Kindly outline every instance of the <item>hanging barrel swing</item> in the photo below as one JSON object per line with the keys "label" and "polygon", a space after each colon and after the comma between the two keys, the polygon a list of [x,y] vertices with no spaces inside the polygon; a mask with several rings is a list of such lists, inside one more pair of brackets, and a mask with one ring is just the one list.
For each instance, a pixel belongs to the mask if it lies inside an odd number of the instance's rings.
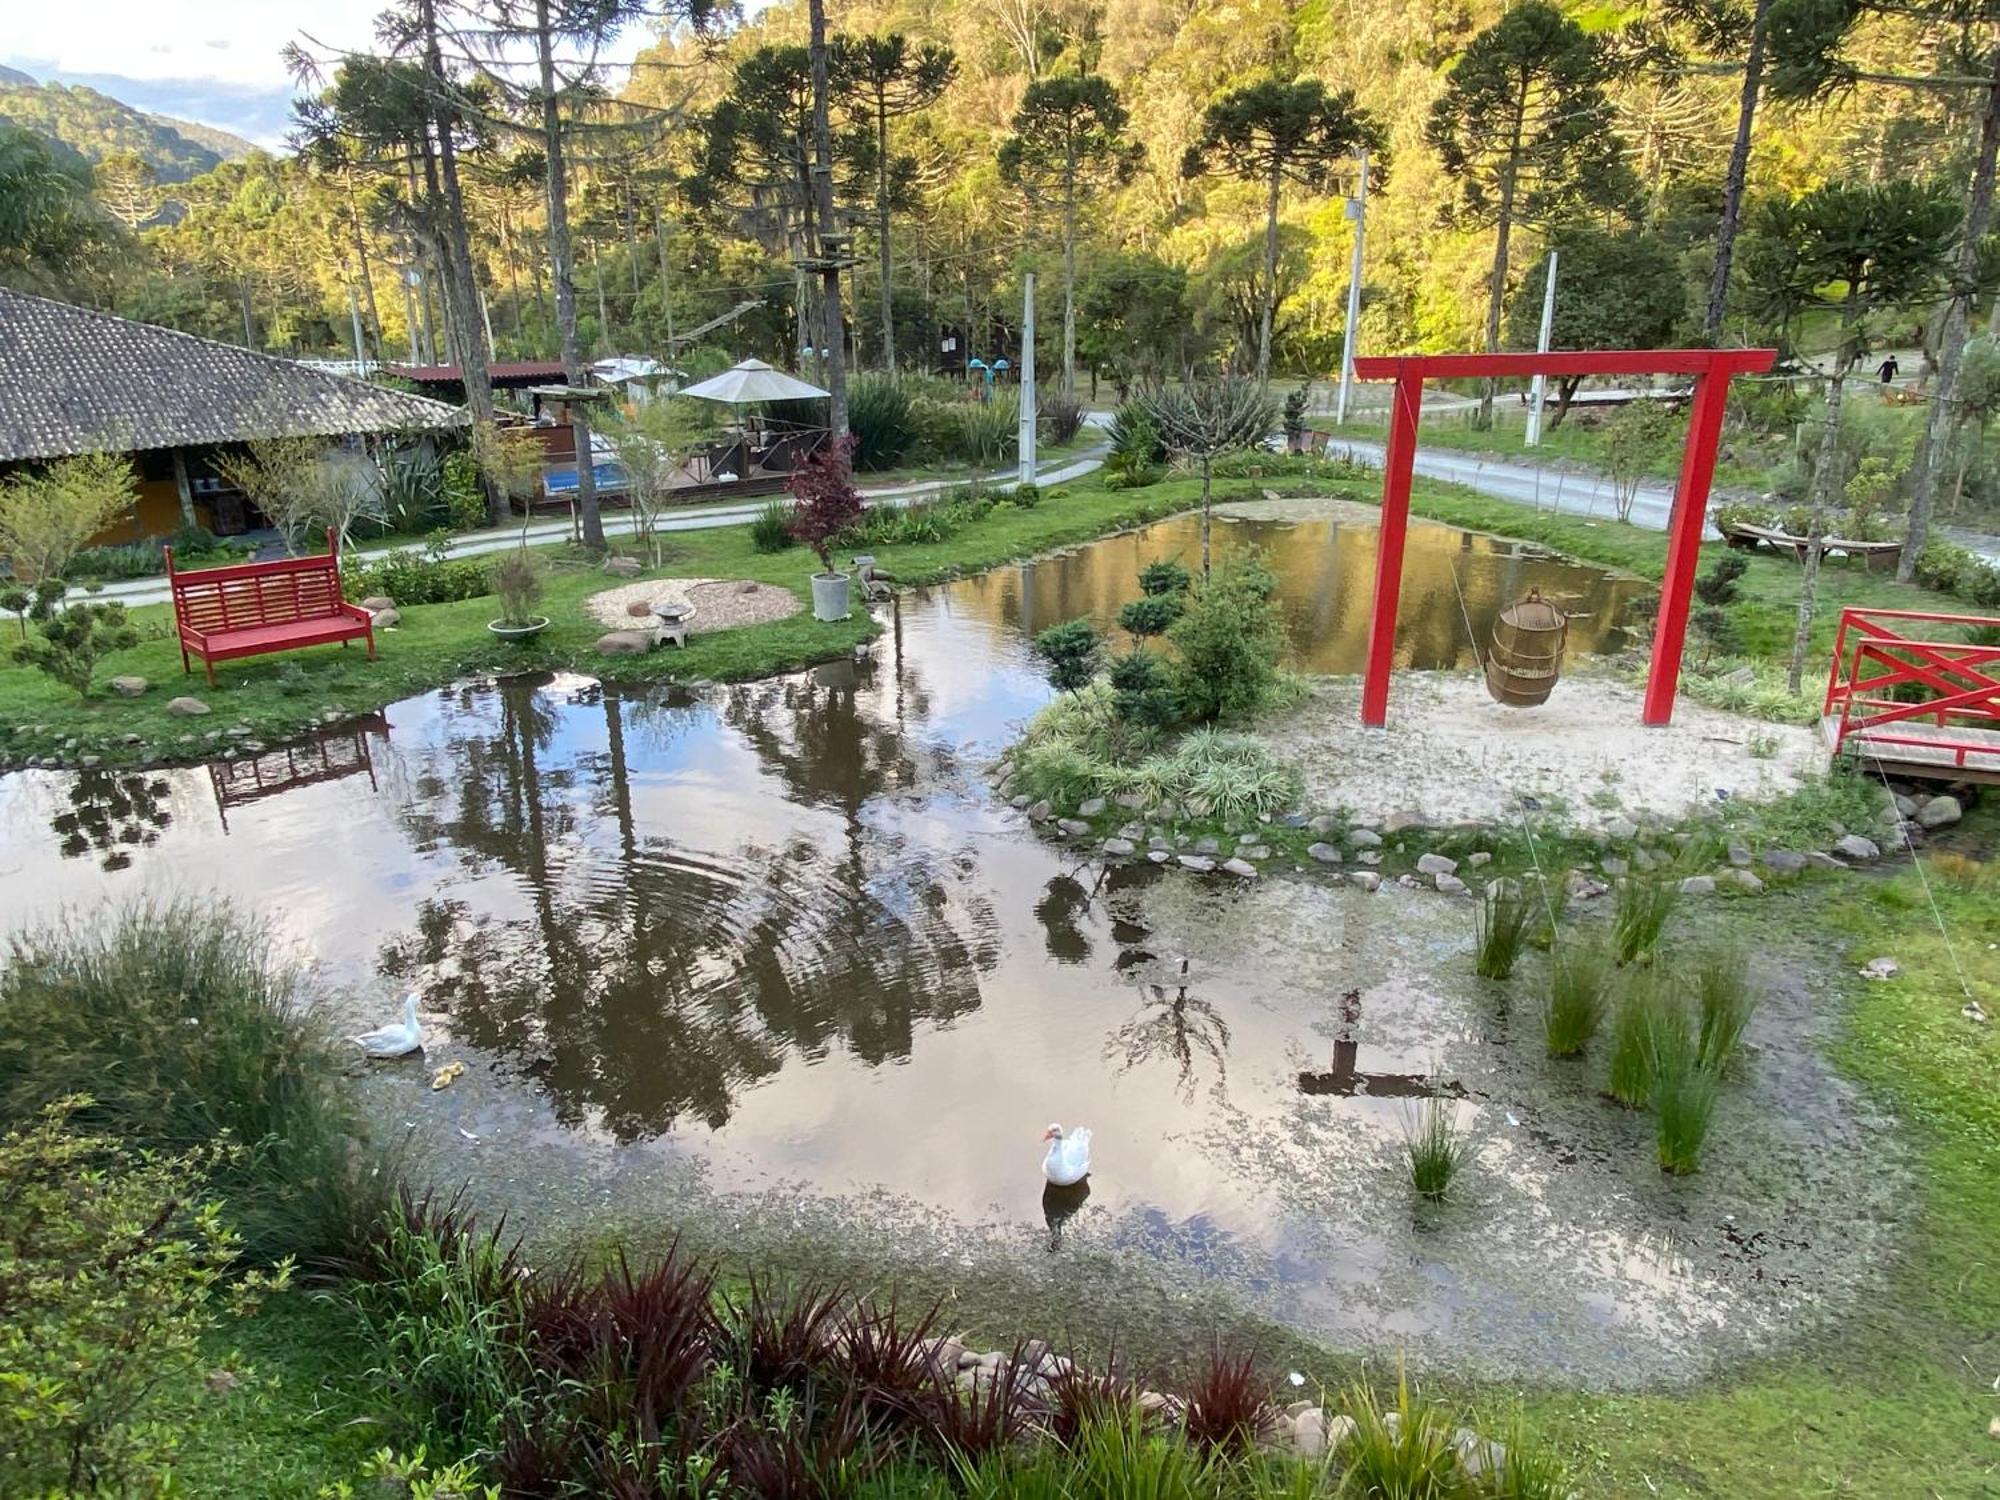
{"label": "hanging barrel swing", "polygon": [[1536,588],[1501,611],[1495,624],[1485,663],[1486,686],[1496,702],[1510,706],[1538,706],[1545,703],[1559,678],[1567,635],[1568,615],[1542,597]]}

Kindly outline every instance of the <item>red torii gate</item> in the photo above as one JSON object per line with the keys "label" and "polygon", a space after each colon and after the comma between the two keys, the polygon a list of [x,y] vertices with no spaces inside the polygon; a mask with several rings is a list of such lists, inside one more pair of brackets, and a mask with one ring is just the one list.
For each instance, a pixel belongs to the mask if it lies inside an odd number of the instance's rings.
{"label": "red torii gate", "polygon": [[1643,723],[1664,726],[1671,718],[1729,381],[1734,374],[1768,372],[1777,357],[1773,349],[1687,349],[1677,350],[1418,355],[1357,358],[1353,365],[1358,379],[1396,381],[1385,458],[1375,597],[1362,699],[1362,723],[1377,728],[1386,723],[1423,380],[1430,377],[1496,377],[1676,374],[1694,377],[1688,434],[1669,529],[1669,546],[1643,713]]}

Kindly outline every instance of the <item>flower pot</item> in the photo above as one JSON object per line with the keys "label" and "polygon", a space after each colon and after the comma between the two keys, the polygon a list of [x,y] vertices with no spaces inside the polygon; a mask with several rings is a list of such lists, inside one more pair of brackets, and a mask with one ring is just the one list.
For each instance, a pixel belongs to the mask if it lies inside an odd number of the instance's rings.
{"label": "flower pot", "polygon": [[849,616],[850,575],[836,572],[828,574],[814,573],[811,578],[815,620],[828,622],[846,620]]}
{"label": "flower pot", "polygon": [[526,642],[543,632],[550,623],[548,617],[534,617],[528,621],[519,623],[510,623],[503,620],[490,621],[487,628],[498,639],[515,642]]}

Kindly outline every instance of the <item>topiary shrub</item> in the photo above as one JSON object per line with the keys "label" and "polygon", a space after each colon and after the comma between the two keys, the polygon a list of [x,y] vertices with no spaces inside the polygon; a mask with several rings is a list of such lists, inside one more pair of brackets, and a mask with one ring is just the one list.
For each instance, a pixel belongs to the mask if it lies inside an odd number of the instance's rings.
{"label": "topiary shrub", "polygon": [[1279,631],[1271,596],[1276,581],[1261,561],[1251,558],[1223,565],[1192,592],[1183,615],[1167,632],[1179,655],[1174,672],[1176,690],[1185,718],[1201,723],[1246,718],[1264,704],[1275,682]]}
{"label": "topiary shrub", "polygon": [[1036,655],[1045,662],[1047,679],[1060,691],[1076,693],[1089,684],[1095,674],[1102,646],[1096,627],[1089,619],[1077,619],[1045,629],[1034,637],[1033,648]]}

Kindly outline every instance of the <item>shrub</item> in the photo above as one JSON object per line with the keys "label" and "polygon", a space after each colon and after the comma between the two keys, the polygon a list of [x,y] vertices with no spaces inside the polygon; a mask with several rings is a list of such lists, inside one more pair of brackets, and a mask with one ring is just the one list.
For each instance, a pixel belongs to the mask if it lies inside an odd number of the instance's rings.
{"label": "shrub", "polygon": [[421,549],[403,548],[368,555],[364,562],[350,554],[343,581],[348,596],[356,598],[379,594],[393,598],[399,607],[461,601],[487,596],[492,590],[492,573],[484,558],[451,559],[447,554],[450,539],[441,533],[429,539]]}
{"label": "shrub", "polygon": [[452,531],[472,531],[485,526],[490,518],[476,458],[469,448],[457,448],[446,455],[440,467],[442,497],[446,523]]}
{"label": "shrub", "polygon": [[[67,571],[72,578],[108,581],[117,581],[153,576],[164,572],[164,554],[149,542],[86,548],[75,553]],[[186,561],[177,557],[177,562]]]}
{"label": "shrub", "polygon": [[1551,1058],[1573,1058],[1581,1053],[1600,1029],[1607,1009],[1613,974],[1611,959],[1601,942],[1574,938],[1563,942],[1552,955],[1549,993],[1542,1009],[1546,1050]]}
{"label": "shrub", "polygon": [[386,452],[379,461],[380,493],[375,517],[386,531],[423,534],[450,521],[443,472],[438,459],[420,448]]}
{"label": "shrub", "polygon": [[1084,411],[1082,403],[1074,395],[1058,390],[1042,397],[1038,403],[1037,419],[1039,439],[1054,446],[1063,446],[1074,440],[1083,425]]}
{"label": "shrub", "polygon": [[1432,1202],[1443,1202],[1448,1196],[1455,1178],[1470,1159],[1470,1148],[1457,1127],[1454,1101],[1435,1093],[1425,1100],[1415,1119],[1404,1121],[1405,1150],[1413,1187],[1422,1198]]}
{"label": "shrub", "polygon": [[33,666],[87,699],[98,663],[107,655],[136,646],[141,638],[130,623],[123,604],[90,602],[73,605],[38,622],[36,634],[13,648],[14,659]]}
{"label": "shrub", "polygon": [[262,1260],[340,1254],[378,1214],[384,1190],[373,1162],[357,1143],[360,1117],[337,1055],[308,1011],[310,994],[302,974],[272,958],[266,935],[228,908],[179,902],[129,906],[111,916],[59,922],[14,936],[0,980],[0,1125],[18,1124],[55,1099],[88,1093],[94,1101],[77,1116],[88,1129],[114,1135],[140,1149],[182,1150],[226,1137],[244,1147],[242,1154],[217,1164],[211,1178],[252,1254]]}
{"label": "shrub", "polygon": [[1501,980],[1510,977],[1525,941],[1532,914],[1530,900],[1513,881],[1493,881],[1484,891],[1475,919],[1475,972],[1482,978]]}
{"label": "shrub", "polygon": [[1657,1156],[1661,1169],[1673,1175],[1688,1175],[1699,1169],[1700,1157],[1719,1091],[1716,1075],[1687,1055],[1664,1059],[1664,1069],[1654,1082],[1653,1096],[1657,1119]]}
{"label": "shrub", "polygon": [[500,601],[501,623],[511,626],[530,625],[536,617],[532,612],[542,596],[544,587],[543,567],[538,557],[523,546],[509,550],[492,569],[492,591]]}
{"label": "shrub", "polygon": [[928,403],[922,420],[931,445],[941,459],[983,465],[994,465],[1013,457],[1018,443],[1018,406],[1011,392],[997,392],[988,401],[961,401]]}
{"label": "shrub", "polygon": [[1720,1077],[1736,1050],[1742,1034],[1756,1008],[1757,998],[1750,989],[1746,956],[1739,948],[1713,945],[1699,952],[1692,964],[1690,976],[1698,1010],[1697,1051],[1699,1065]]}
{"label": "shrub", "polygon": [[834,573],[830,552],[832,541],[861,517],[864,504],[847,468],[852,439],[832,443],[809,456],[792,474],[788,485],[795,502],[788,523],[792,535],[812,549],[820,561],[822,574]]}
{"label": "shrub", "polygon": [[1282,407],[1282,428],[1289,446],[1296,446],[1303,437],[1306,427],[1306,418],[1310,396],[1309,386],[1302,384],[1286,394]]}
{"label": "shrub", "polygon": [[1108,675],[1116,713],[1126,723],[1143,728],[1165,731],[1178,723],[1178,704],[1171,686],[1171,675],[1158,657],[1141,648],[1114,659]]}
{"label": "shrub", "polygon": [[1275,580],[1259,560],[1252,558],[1223,566],[1193,591],[1186,609],[1167,634],[1179,653],[1175,684],[1185,717],[1198,723],[1249,717],[1264,703],[1275,681],[1279,626],[1269,598]]}
{"label": "shrub", "polygon": [[1143,594],[1150,597],[1184,597],[1192,587],[1193,577],[1187,568],[1174,559],[1156,559],[1142,568],[1138,576],[1138,581]]}
{"label": "shrub", "polygon": [[1121,405],[1114,415],[1109,431],[1112,458],[1133,466],[1160,468],[1167,464],[1168,452],[1155,419],[1143,404],[1133,401]]}
{"label": "shrub", "polygon": [[1652,954],[1678,901],[1678,884],[1669,879],[1634,877],[1621,880],[1616,891],[1613,931],[1614,957],[1622,966]]}
{"label": "shrub", "polygon": [[1455,1447],[1456,1425],[1441,1408],[1413,1397],[1406,1379],[1400,1373],[1393,1412],[1384,1412],[1370,1388],[1358,1384],[1348,1389],[1342,1402],[1356,1426],[1340,1451],[1344,1465],[1338,1493],[1345,1500],[1460,1500],[1467,1486]]}
{"label": "shrub", "polygon": [[1254,1353],[1232,1353],[1218,1342],[1212,1344],[1198,1372],[1184,1392],[1187,1402],[1184,1424],[1187,1435],[1199,1448],[1238,1453],[1250,1450],[1271,1410],[1271,1382],[1260,1373]]}
{"label": "shrub", "polygon": [[113,454],[90,454],[55,460],[38,469],[17,473],[0,482],[0,554],[9,558],[15,579],[30,582],[64,577],[73,558],[91,538],[134,509],[138,499],[136,478],[127,459]]}
{"label": "shrub", "polygon": [[201,1202],[205,1180],[242,1148],[212,1143],[184,1152],[150,1151],[74,1128],[89,1100],[60,1096],[0,1136],[0,1307],[0,1453],[13,1493],[79,1495],[139,1493],[139,1476],[158,1465],[172,1445],[173,1426],[147,1419],[154,1397],[199,1367],[204,1337],[225,1310],[247,1310],[258,1291],[285,1283],[288,1271],[228,1281],[240,1243],[216,1204]]}
{"label": "shrub", "polygon": [[760,554],[772,554],[786,550],[795,544],[797,540],[791,529],[791,506],[783,500],[772,499],[764,505],[750,525],[750,536],[754,549]]}
{"label": "shrub", "polygon": [[1734,602],[1739,592],[1739,581],[1748,568],[1748,560],[1738,551],[1731,550],[1720,553],[1706,572],[1697,576],[1695,584],[1696,597],[1704,604],[1718,607]]}
{"label": "shrub", "polygon": [[891,375],[865,373],[848,384],[848,427],[854,439],[854,466],[863,471],[887,470],[904,462],[919,440],[914,398],[906,384]]}
{"label": "shrub", "polygon": [[1180,617],[1185,607],[1181,596],[1171,595],[1146,595],[1128,602],[1120,609],[1119,625],[1134,637],[1147,638],[1163,635]]}
{"label": "shrub", "polygon": [[1007,494],[1008,500],[1019,508],[1026,509],[1035,509],[1043,496],[1039,486],[1031,482],[1016,484]]}
{"label": "shrub", "polygon": [[1046,663],[1046,677],[1058,691],[1074,693],[1088,685],[1095,675],[1102,648],[1101,640],[1094,624],[1089,619],[1077,619],[1044,629],[1035,636],[1033,646],[1036,656]]}

